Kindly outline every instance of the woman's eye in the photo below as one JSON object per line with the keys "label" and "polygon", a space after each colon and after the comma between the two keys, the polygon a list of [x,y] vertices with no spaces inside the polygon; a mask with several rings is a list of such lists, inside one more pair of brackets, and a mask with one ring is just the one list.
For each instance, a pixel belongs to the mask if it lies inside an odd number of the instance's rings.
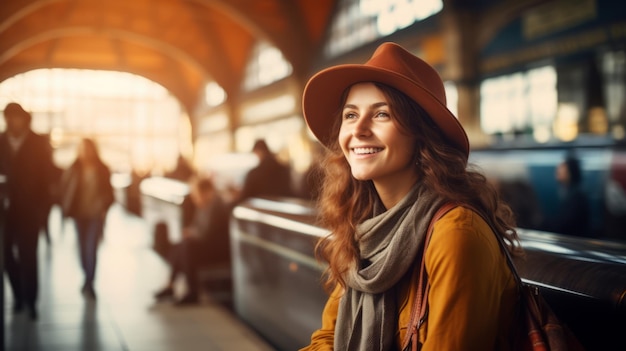
{"label": "woman's eye", "polygon": [[390,116],[388,112],[384,111],[380,111],[375,114],[375,118],[389,118]]}
{"label": "woman's eye", "polygon": [[345,112],[343,117],[345,120],[349,119],[353,119],[357,118],[356,114],[351,112],[347,112],[346,114]]}

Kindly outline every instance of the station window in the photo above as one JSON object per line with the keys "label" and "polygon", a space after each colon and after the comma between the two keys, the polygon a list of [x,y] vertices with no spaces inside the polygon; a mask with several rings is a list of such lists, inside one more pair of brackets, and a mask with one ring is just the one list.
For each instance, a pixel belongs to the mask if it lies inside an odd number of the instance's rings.
{"label": "station window", "polygon": [[[97,140],[104,160],[117,171],[162,172],[174,167],[179,153],[183,153],[182,147],[190,143],[191,136],[189,130],[183,130],[185,125],[181,121],[187,119],[177,99],[161,85],[131,73],[72,69],[38,69],[9,78],[0,84],[0,110],[10,101],[17,101],[32,114],[32,128],[35,132],[49,136],[55,150],[55,161],[61,166],[66,166],[74,160],[78,138],[88,136]],[[0,118],[0,131],[5,129],[4,120]]]}
{"label": "station window", "polygon": [[221,104],[226,100],[226,94],[222,87],[215,82],[209,82],[205,87],[205,101],[208,106],[211,107],[219,106]]}
{"label": "station window", "polygon": [[482,130],[486,133],[492,135],[496,134],[505,135],[526,134],[531,133],[535,140],[542,142],[548,141],[552,136],[552,125],[557,114],[558,97],[557,90],[557,74],[554,66],[545,66],[527,71],[486,79],[481,83],[480,92],[481,100],[480,105]]}
{"label": "station window", "polygon": [[338,9],[330,29],[330,39],[325,50],[327,57],[333,57],[373,41],[379,38],[387,36],[414,23],[429,17],[441,11],[444,3],[440,0],[339,0]]}
{"label": "station window", "polygon": [[292,67],[290,63],[286,61],[281,51],[266,42],[258,42],[252,53],[250,62],[248,63],[244,85],[245,91],[250,91],[270,84],[288,76],[292,74]]}

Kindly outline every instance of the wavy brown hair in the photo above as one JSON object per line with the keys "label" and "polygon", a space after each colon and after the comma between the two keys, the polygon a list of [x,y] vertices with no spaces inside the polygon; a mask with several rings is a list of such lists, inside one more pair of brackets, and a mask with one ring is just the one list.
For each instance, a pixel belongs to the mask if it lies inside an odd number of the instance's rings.
{"label": "wavy brown hair", "polygon": [[[418,180],[435,191],[445,200],[470,206],[480,212],[495,227],[497,234],[502,236],[510,252],[515,256],[522,253],[515,227],[515,219],[509,206],[501,200],[496,190],[482,173],[473,166],[468,166],[466,155],[452,146],[429,116],[418,104],[401,92],[384,84],[374,83],[387,98],[393,117],[400,127],[415,137],[415,147],[414,162]],[[326,151],[322,164],[324,182],[318,204],[319,224],[330,230],[331,234],[319,240],[316,247],[316,254],[319,260],[329,262],[325,272],[326,288],[331,289],[337,284],[345,286],[343,274],[359,260],[358,247],[354,237],[356,226],[373,215],[373,207],[378,196],[372,181],[362,181],[353,179],[349,165],[338,144],[337,137],[341,123],[341,111],[337,111],[333,129],[333,139]],[[343,94],[340,107],[344,105],[349,87]]]}

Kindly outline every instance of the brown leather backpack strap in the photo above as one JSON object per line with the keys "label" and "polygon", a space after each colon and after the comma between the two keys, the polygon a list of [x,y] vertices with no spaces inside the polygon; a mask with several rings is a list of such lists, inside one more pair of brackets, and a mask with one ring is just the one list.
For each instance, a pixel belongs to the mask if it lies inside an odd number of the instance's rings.
{"label": "brown leather backpack strap", "polygon": [[429,285],[427,281],[427,276],[425,266],[425,253],[430,241],[432,234],[435,221],[436,222],[448,212],[459,205],[452,203],[447,203],[442,205],[432,218],[426,233],[423,252],[422,251],[419,273],[417,291],[417,295],[413,302],[411,312],[411,316],[402,345],[402,350],[406,350],[410,342],[412,350],[417,350],[418,340],[418,329],[425,320],[427,307]]}

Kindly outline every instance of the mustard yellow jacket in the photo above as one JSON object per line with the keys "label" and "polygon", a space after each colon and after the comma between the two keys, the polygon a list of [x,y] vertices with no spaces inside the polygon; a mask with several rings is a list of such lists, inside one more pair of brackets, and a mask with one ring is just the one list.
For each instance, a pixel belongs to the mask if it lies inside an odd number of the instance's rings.
{"label": "mustard yellow jacket", "polygon": [[[429,301],[429,312],[427,320],[419,329],[419,339],[422,344],[422,351],[490,351],[509,351],[508,341],[517,298],[516,283],[492,230],[479,215],[468,209],[457,207],[446,214],[434,225],[432,238],[426,253],[425,262],[430,284]],[[300,351],[311,351],[332,350],[338,306],[343,291],[339,286],[330,296],[323,311],[321,328],[313,332],[310,345]],[[399,351],[408,326],[413,301],[416,297],[417,284],[416,275],[407,274],[406,278],[399,282],[398,296],[399,306],[395,349]]]}

